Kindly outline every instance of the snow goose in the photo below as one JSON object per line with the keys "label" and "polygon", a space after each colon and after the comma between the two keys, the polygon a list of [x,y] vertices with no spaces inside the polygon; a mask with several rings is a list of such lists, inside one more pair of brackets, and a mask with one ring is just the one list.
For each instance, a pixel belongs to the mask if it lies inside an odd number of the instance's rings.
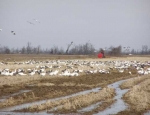
{"label": "snow goose", "polygon": [[46,74],[46,72],[41,72],[40,74],[41,76],[45,76]]}
{"label": "snow goose", "polygon": [[65,72],[61,72],[63,73],[59,75],[68,76],[70,75],[70,72],[67,70],[63,71]]}
{"label": "snow goose", "polygon": [[26,22],[33,25],[35,24],[29,21]]}
{"label": "snow goose", "polygon": [[129,71],[129,74],[132,75],[132,73],[133,72]]}
{"label": "snow goose", "polygon": [[148,71],[150,71],[150,68],[147,68]]}
{"label": "snow goose", "polygon": [[13,31],[10,32],[13,33],[15,35],[17,34]]}
{"label": "snow goose", "polygon": [[70,76],[79,76],[79,73],[75,72],[71,73],[70,72]]}
{"label": "snow goose", "polygon": [[121,73],[125,72],[124,71],[124,69],[119,69],[118,71]]}
{"label": "snow goose", "polygon": [[150,68],[147,68],[148,73],[150,74]]}
{"label": "snow goose", "polygon": [[15,71],[11,71],[10,69],[9,74],[11,76],[12,76],[16,74],[16,69]]}
{"label": "snow goose", "polygon": [[39,23],[40,23],[40,21],[36,19],[32,19],[35,21]]}
{"label": "snow goose", "polygon": [[93,73],[97,73],[99,71],[97,69],[93,71]]}
{"label": "snow goose", "polygon": [[9,76],[7,75],[9,75],[9,71],[5,70],[2,70],[1,75]]}
{"label": "snow goose", "polygon": [[100,73],[105,74],[109,74],[109,71],[104,69],[100,69],[99,72]]}
{"label": "snow goose", "polygon": [[28,74],[31,76],[35,75],[35,71],[33,71]]}
{"label": "snow goose", "polygon": [[49,75],[53,76],[51,75],[57,75],[59,71],[57,70],[54,71],[49,73]]}
{"label": "snow goose", "polygon": [[144,75],[146,75],[150,73],[148,71],[144,71]]}
{"label": "snow goose", "polygon": [[143,75],[144,73],[144,71],[142,67],[141,69],[137,71],[139,73],[137,74]]}
{"label": "snow goose", "polygon": [[18,75],[24,76],[28,75],[22,72],[18,72]]}
{"label": "snow goose", "polygon": [[45,69],[43,68],[39,70],[41,71],[39,72],[45,72]]}
{"label": "snow goose", "polygon": [[27,72],[30,73],[32,72],[32,69],[27,69]]}

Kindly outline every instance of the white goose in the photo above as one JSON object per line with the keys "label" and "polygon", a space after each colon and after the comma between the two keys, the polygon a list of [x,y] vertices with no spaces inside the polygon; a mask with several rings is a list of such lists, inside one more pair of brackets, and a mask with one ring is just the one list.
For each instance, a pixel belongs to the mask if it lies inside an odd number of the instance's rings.
{"label": "white goose", "polygon": [[150,68],[147,68],[148,73],[150,74]]}
{"label": "white goose", "polygon": [[4,70],[1,72],[1,76],[2,75],[8,76],[9,75],[9,71]]}
{"label": "white goose", "polygon": [[70,72],[70,76],[79,76],[79,73],[75,72],[71,73]]}
{"label": "white goose", "polygon": [[12,76],[16,74],[17,74],[16,68],[15,70],[10,72],[9,75]]}
{"label": "white goose", "polygon": [[35,75],[35,71],[32,71],[32,72],[28,74],[31,76]]}
{"label": "white goose", "polygon": [[40,21],[36,19],[32,19],[35,21],[39,23],[40,23]]}
{"label": "white goose", "polygon": [[46,74],[46,72],[41,72],[40,74],[41,76],[45,76]]}
{"label": "white goose", "polygon": [[121,73],[125,72],[124,71],[124,69],[119,69],[118,71]]}
{"label": "white goose", "polygon": [[25,76],[28,74],[22,73],[24,72],[19,72],[18,75]]}
{"label": "white goose", "polygon": [[71,73],[67,70],[66,69],[63,73],[62,71],[62,74],[59,75],[65,76],[69,76],[70,74]]}
{"label": "white goose", "polygon": [[144,71],[142,67],[141,69],[137,71],[139,73],[137,74],[143,75],[144,73]]}
{"label": "white goose", "polygon": [[50,76],[55,75],[57,75],[59,71],[57,70],[54,71],[49,73]]}

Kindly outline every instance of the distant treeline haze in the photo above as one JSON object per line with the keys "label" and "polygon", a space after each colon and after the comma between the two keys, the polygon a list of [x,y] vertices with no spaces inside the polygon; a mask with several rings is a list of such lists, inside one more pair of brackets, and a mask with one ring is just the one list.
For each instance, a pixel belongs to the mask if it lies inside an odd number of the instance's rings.
{"label": "distant treeline haze", "polygon": [[140,50],[131,49],[130,47],[126,47],[118,46],[117,47],[111,46],[108,48],[99,48],[97,51],[92,44],[88,42],[84,44],[74,45],[72,45],[73,42],[70,43],[72,44],[68,44],[69,47],[65,49],[54,46],[48,49],[41,49],[43,48],[39,45],[35,47],[32,46],[30,42],[28,42],[26,46],[24,46],[21,48],[10,48],[6,46],[0,46],[0,53],[3,54],[46,54],[63,55],[65,54],[70,55],[92,55],[96,54],[100,52],[103,52],[108,55],[114,55],[131,54],[141,54],[146,55],[150,54],[150,50],[147,45],[143,45]]}

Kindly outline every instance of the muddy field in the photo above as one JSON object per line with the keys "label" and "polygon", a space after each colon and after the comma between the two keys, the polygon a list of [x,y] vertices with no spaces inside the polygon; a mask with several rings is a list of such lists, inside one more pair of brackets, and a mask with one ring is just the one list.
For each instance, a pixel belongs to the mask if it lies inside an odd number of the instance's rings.
{"label": "muddy field", "polygon": [[[113,114],[122,115],[140,115],[142,114],[149,115],[150,105],[150,56],[114,57],[109,57],[102,59],[98,59],[93,56],[60,56],[38,55],[0,55],[0,114],[17,114],[19,115],[30,114],[77,114],[94,115],[92,114],[103,115]],[[57,72],[57,74],[52,74],[52,72]],[[34,73],[33,75],[30,73]]]}

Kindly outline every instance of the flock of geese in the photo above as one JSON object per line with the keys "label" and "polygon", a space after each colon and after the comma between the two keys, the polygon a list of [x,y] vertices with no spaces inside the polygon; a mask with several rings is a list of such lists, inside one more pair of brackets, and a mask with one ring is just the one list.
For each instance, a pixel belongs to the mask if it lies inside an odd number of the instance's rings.
{"label": "flock of geese", "polygon": [[[42,61],[28,60],[30,61],[20,62],[14,62],[10,64],[13,65],[17,65],[21,67],[20,65],[27,65],[27,67],[31,65],[32,65],[32,68],[27,68],[29,69],[23,68],[10,69],[6,68],[4,69],[0,68],[0,74],[2,76],[31,76],[35,75],[46,76],[46,75],[53,76],[77,76],[85,74],[92,74],[97,73],[106,74],[110,74],[112,70],[116,70],[121,73],[128,71],[129,75],[133,73],[128,69],[131,68],[131,67],[136,69],[139,75],[150,74],[150,62],[130,61],[93,61],[75,60],[58,60]],[[11,65],[8,63],[0,62],[0,66],[1,67],[2,67],[1,65],[7,65],[4,67]]]}
{"label": "flock of geese", "polygon": [[[35,25],[35,23],[33,22],[40,23],[40,21],[36,19],[32,19],[34,20],[34,22],[30,21],[28,21],[26,22],[32,25]],[[15,35],[17,34],[13,31],[10,32],[14,35]],[[0,29],[0,33],[2,30],[3,29]]]}

